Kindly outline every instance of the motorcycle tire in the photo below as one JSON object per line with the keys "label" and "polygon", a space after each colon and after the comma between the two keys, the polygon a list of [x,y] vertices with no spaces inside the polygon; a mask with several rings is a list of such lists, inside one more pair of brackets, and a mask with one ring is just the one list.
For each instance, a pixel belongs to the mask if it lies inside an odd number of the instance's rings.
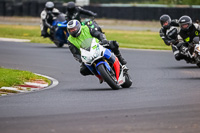
{"label": "motorcycle tire", "polygon": [[195,64],[200,68],[200,63]]}
{"label": "motorcycle tire", "polygon": [[120,87],[117,83],[113,78],[110,73],[109,70],[106,69],[104,65],[105,64],[101,64],[96,68],[99,70],[100,74],[104,80],[113,90],[117,90],[121,88],[121,85]]}
{"label": "motorcycle tire", "polygon": [[56,46],[60,48],[64,46],[64,43],[57,43]]}
{"label": "motorcycle tire", "polygon": [[59,43],[61,42],[55,40],[53,41],[56,46],[60,48],[63,47],[64,43]]}
{"label": "motorcycle tire", "polygon": [[125,73],[125,83],[121,85],[123,88],[129,88],[132,84],[132,80],[129,74],[127,73]]}

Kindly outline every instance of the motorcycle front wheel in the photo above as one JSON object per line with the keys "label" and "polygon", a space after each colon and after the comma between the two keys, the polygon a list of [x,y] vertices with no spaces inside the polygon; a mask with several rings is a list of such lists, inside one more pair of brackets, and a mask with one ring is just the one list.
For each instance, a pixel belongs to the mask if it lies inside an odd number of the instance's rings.
{"label": "motorcycle front wheel", "polygon": [[54,44],[58,47],[61,48],[59,47],[63,47],[64,43],[56,42],[54,40]]}
{"label": "motorcycle front wheel", "polygon": [[104,80],[113,90],[117,90],[121,88],[121,86],[119,86],[115,77],[113,76],[112,75],[109,70],[106,69],[108,68],[105,68],[104,64],[100,64],[97,68],[99,70],[100,74]]}

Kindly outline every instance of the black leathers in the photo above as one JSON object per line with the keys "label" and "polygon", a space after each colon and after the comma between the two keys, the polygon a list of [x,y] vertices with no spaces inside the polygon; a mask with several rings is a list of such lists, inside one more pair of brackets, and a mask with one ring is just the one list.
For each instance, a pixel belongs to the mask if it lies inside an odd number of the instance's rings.
{"label": "black leathers", "polygon": [[66,20],[69,21],[73,19],[75,19],[79,21],[80,23],[81,21],[81,17],[79,16],[83,15],[92,16],[96,16],[96,13],[94,13],[91,11],[84,9],[80,7],[75,7],[75,9],[67,11],[66,14]]}

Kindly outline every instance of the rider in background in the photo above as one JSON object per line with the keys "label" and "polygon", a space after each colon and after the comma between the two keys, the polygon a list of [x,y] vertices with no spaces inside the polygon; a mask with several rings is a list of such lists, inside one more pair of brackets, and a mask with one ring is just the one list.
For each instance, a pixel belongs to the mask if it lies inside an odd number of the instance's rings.
{"label": "rider in background", "polygon": [[[119,46],[117,42],[115,41],[109,41],[106,39],[104,34],[85,25],[86,26],[81,26],[80,22],[77,20],[72,20],[68,22],[67,27],[68,31],[70,35],[68,38],[68,42],[69,48],[76,60],[77,60],[81,63],[80,73],[85,76],[87,75],[91,75],[92,74],[88,68],[82,63],[80,50],[80,46],[83,41],[87,39],[95,37],[96,38],[101,42],[100,44],[105,47],[111,49],[118,58],[121,64],[124,65],[127,63],[122,57],[122,56],[119,50]],[[100,83],[102,83],[102,79],[98,79],[100,80]],[[99,76],[98,78],[100,78]]]}
{"label": "rider in background", "polygon": [[58,9],[54,8],[54,3],[50,1],[49,1],[47,2],[46,2],[44,10],[41,12],[41,26],[40,24],[41,30],[41,36],[46,37],[50,37],[50,36],[47,31],[49,29],[47,28],[53,29],[54,27],[52,25],[53,19],[60,13]]}
{"label": "rider in background", "polygon": [[68,22],[71,20],[75,19],[79,21],[81,24],[81,19],[80,15],[85,15],[93,17],[94,15],[94,17],[98,15],[97,14],[91,11],[87,10],[75,5],[75,3],[71,1],[72,2],[68,2],[67,6],[66,19]]}
{"label": "rider in background", "polygon": [[[193,47],[194,47],[193,39],[196,37],[200,38],[199,37],[200,33],[200,28],[198,24],[197,23],[193,23],[191,18],[188,16],[185,15],[181,17],[180,18],[178,22],[180,27],[180,31],[178,37],[180,45],[184,47],[181,49],[183,49],[185,53]],[[189,55],[185,55],[186,57],[186,61],[189,62],[190,62],[189,57]]]}
{"label": "rider in background", "polygon": [[162,28],[160,30],[160,36],[163,40],[165,44],[169,46],[171,45],[173,53],[175,57],[175,59],[179,61],[180,60],[184,58],[184,57],[180,52],[179,50],[181,45],[179,45],[178,38],[178,28],[179,26],[178,21],[177,19],[171,20],[170,16],[166,14],[165,14],[160,17],[160,21]]}
{"label": "rider in background", "polygon": [[188,49],[190,45],[192,48],[193,44],[193,40],[195,37],[199,37],[200,35],[200,27],[198,23],[193,23],[191,18],[188,16],[185,15],[181,17],[180,18],[178,22],[180,27],[180,30],[178,38],[180,43],[183,43],[183,46],[187,47]]}

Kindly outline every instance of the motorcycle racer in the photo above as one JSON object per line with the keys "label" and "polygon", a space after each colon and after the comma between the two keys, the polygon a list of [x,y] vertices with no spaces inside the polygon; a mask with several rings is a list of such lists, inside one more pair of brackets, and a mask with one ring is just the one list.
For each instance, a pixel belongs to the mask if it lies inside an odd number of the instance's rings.
{"label": "motorcycle racer", "polygon": [[178,37],[178,26],[179,28],[178,20],[174,19],[175,20],[171,20],[170,16],[166,14],[165,14],[160,17],[160,21],[162,28],[160,30],[160,36],[163,40],[165,44],[172,47],[172,49],[175,59],[179,61],[179,60],[184,59],[184,55],[181,55],[179,49],[180,51],[180,48],[181,44],[179,44]]}
{"label": "motorcycle racer", "polygon": [[[115,41],[108,41],[103,33],[102,33],[87,26],[81,26],[80,22],[77,20],[72,20],[68,22],[67,27],[68,31],[70,35],[68,38],[68,42],[69,48],[76,60],[77,60],[81,63],[82,63],[80,50],[80,46],[83,41],[89,38],[95,37],[96,38],[101,42],[100,44],[110,49],[111,49],[118,58],[121,64],[124,65],[127,63],[122,56],[119,50],[119,44]],[[85,76],[87,75],[91,75],[92,74],[88,68],[83,64],[81,64],[80,73]]]}
{"label": "motorcycle racer", "polygon": [[79,21],[80,22],[81,22],[81,18],[80,15],[95,16],[93,17],[97,16],[97,14],[91,11],[87,10],[75,5],[75,3],[71,1],[72,2],[68,2],[67,5],[66,19],[68,22],[73,19],[75,19]]}
{"label": "motorcycle racer", "polygon": [[53,29],[52,23],[54,18],[60,13],[58,9],[54,8],[54,3],[50,1],[46,2],[44,10],[42,11],[40,17],[41,15],[41,22],[40,26],[41,30],[41,36],[45,37],[43,38],[47,37],[51,37],[50,36],[47,31],[49,29],[47,28]]}
{"label": "motorcycle racer", "polygon": [[[182,45],[182,51],[184,51],[184,53],[188,53],[186,52],[189,51],[194,45],[193,40],[196,36],[197,37],[199,38],[200,28],[198,24],[197,23],[193,23],[191,18],[189,16],[185,15],[181,17],[180,18],[178,22],[180,27],[180,31],[178,37],[179,43],[181,47]],[[189,55],[185,54],[187,55],[183,55],[185,56],[185,60],[186,60],[188,64],[190,61]]]}
{"label": "motorcycle racer", "polygon": [[180,40],[178,41],[184,43],[184,46],[189,47],[187,46],[192,46],[193,40],[195,37],[199,37],[200,35],[200,27],[197,23],[193,23],[191,18],[189,16],[183,15],[185,16],[180,17],[179,22],[178,20],[180,28],[181,29],[179,33],[178,39]]}

